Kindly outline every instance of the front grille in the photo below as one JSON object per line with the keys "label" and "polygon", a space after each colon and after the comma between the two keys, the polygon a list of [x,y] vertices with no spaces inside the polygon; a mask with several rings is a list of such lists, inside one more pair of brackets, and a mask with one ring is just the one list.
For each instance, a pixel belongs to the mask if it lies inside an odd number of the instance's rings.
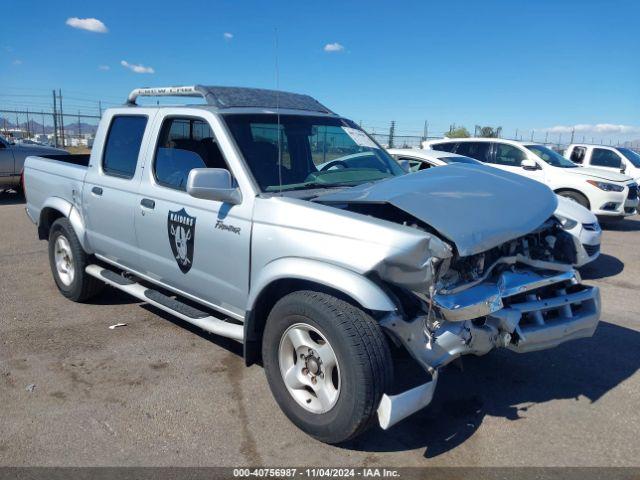
{"label": "front grille", "polygon": [[590,257],[596,254],[600,251],[600,245],[590,245],[584,244],[582,245],[586,252],[589,257]]}
{"label": "front grille", "polygon": [[632,200],[638,198],[638,185],[634,183],[635,184],[628,184],[629,190],[627,199]]}

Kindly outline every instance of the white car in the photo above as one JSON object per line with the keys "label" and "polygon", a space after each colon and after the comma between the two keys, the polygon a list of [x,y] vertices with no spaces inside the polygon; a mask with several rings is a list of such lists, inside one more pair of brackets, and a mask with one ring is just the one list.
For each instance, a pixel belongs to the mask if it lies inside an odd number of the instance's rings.
{"label": "white car", "polygon": [[611,172],[599,169],[580,167],[544,145],[493,138],[446,139],[423,142],[423,148],[455,153],[474,158],[497,168],[519,174],[539,181],[547,185],[559,195],[566,197],[589,209],[595,214],[604,218],[622,218],[636,213],[638,204],[637,191],[637,183],[630,177],[617,172]]}
{"label": "white car", "polygon": [[572,144],[564,151],[564,156],[575,163],[587,167],[596,168],[614,172],[621,172],[633,178],[636,182],[640,182],[640,154],[626,147],[618,147],[601,145],[579,144]]}
{"label": "white car", "polygon": [[[558,205],[554,214],[560,221],[564,229],[578,239],[580,246],[577,250],[578,252],[576,266],[581,267],[595,260],[599,255],[602,232],[596,216],[587,209],[575,202],[558,195]],[[472,158],[448,152],[434,150],[400,149],[386,149],[398,162],[408,162],[411,173],[424,169],[456,163],[482,163]]]}

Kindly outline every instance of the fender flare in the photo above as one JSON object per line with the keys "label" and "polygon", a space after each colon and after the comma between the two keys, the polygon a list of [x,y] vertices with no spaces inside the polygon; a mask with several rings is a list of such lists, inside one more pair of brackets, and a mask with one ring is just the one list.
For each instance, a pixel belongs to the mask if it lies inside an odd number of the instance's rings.
{"label": "fender flare", "polygon": [[296,257],[284,257],[271,262],[262,268],[258,276],[251,286],[247,304],[247,311],[252,311],[261,293],[273,282],[282,279],[291,279],[315,282],[339,291],[350,297],[365,309],[376,311],[395,311],[397,307],[389,296],[375,283],[363,275],[339,266],[315,260]]}
{"label": "fender flare", "polygon": [[38,225],[39,229],[43,221],[43,213],[49,209],[56,210],[69,220],[82,247],[85,251],[89,251],[86,233],[86,227],[78,209],[71,202],[59,197],[49,197],[44,203],[40,211]]}

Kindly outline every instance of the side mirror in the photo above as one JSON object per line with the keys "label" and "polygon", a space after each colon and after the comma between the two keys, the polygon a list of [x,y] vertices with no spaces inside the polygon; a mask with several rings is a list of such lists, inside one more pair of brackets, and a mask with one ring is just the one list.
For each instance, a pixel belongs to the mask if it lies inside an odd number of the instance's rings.
{"label": "side mirror", "polygon": [[407,160],[398,160],[398,163],[401,168],[407,173],[410,173],[411,171],[411,166],[409,161]]}
{"label": "side mirror", "polygon": [[213,200],[233,204],[239,204],[242,200],[242,196],[240,190],[234,186],[230,172],[228,170],[219,168],[194,168],[189,173],[186,188],[187,193],[193,197],[208,200]]}
{"label": "side mirror", "polygon": [[521,167],[525,170],[537,170],[541,169],[541,168],[536,161],[528,158],[526,158],[521,161]]}

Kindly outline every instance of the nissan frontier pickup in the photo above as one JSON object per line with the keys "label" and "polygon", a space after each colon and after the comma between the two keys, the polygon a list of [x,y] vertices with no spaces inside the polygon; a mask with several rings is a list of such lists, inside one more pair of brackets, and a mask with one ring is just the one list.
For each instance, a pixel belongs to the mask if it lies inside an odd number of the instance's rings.
{"label": "nissan frontier pickup", "polygon": [[[28,157],[24,169],[27,211],[41,239],[48,240],[51,271],[60,293],[74,302],[87,302],[107,284],[207,331],[242,342],[246,364],[262,363],[273,396],[290,421],[322,442],[337,443],[359,436],[376,418],[384,430],[430,404],[442,367],[464,355],[483,355],[498,347],[524,353],[548,348],[595,333],[600,313],[599,290],[583,284],[575,268],[577,239],[565,231],[555,214],[557,197],[545,184],[512,173],[468,163],[407,174],[363,129],[308,96],[277,91],[227,87],[192,86],[134,89],[124,106],[104,112],[90,156]],[[400,387],[394,381],[394,361],[405,352],[421,367],[412,385]],[[199,97],[201,103],[189,106],[138,106],[139,96]]]}

